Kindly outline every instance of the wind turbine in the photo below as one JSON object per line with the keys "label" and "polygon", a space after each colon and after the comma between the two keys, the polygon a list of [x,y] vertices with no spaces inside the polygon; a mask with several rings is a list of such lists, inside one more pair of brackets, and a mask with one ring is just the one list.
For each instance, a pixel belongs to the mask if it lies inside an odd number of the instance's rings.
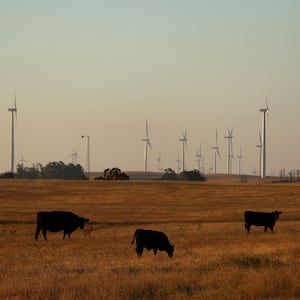
{"label": "wind turbine", "polygon": [[259,144],[255,146],[258,148],[259,148],[259,175],[261,178],[261,170],[262,154],[262,141],[261,132],[259,129]]}
{"label": "wind turbine", "polygon": [[221,156],[219,151],[218,140],[218,133],[216,128],[216,142],[215,146],[212,147],[213,150],[215,150],[214,156],[215,160],[215,167],[214,171],[216,175],[217,169],[217,155],[220,160],[221,158]]}
{"label": "wind turbine", "polygon": [[78,148],[74,149],[76,148],[72,148],[72,155],[71,153],[72,160],[72,164],[76,165],[77,164],[78,152]]}
{"label": "wind turbine", "polygon": [[182,167],[182,171],[185,171],[185,148],[187,145],[187,131],[186,129],[184,133],[182,133],[182,138],[178,140],[181,142],[182,142],[183,154]]}
{"label": "wind turbine", "polygon": [[16,98],[16,92],[15,94],[14,103],[14,107],[8,109],[8,111],[12,113],[11,134],[11,173],[14,173],[14,167],[15,161],[14,163],[15,158],[14,147],[14,115],[15,115],[17,119],[17,115]]}
{"label": "wind turbine", "polygon": [[144,152],[144,164],[145,172],[147,172],[147,168],[148,152],[148,145],[152,150],[152,146],[150,142],[148,127],[147,118],[146,121],[146,137],[141,141],[145,143]]}
{"label": "wind turbine", "polygon": [[238,157],[237,155],[237,157],[239,161],[239,175],[241,175],[241,165],[242,153],[241,146],[240,149],[240,153]]}
{"label": "wind turbine", "polygon": [[160,164],[161,162],[161,154],[160,152],[157,158],[157,170],[160,171],[163,169]]}
{"label": "wind turbine", "polygon": [[86,171],[88,175],[88,179],[90,176],[90,136],[83,135],[80,137],[85,138],[87,138],[87,152],[86,167]]}
{"label": "wind turbine", "polygon": [[202,167],[201,168],[202,155],[203,157],[202,152],[202,148],[200,143],[200,147],[196,149],[196,155],[195,153],[196,161],[198,166],[198,170],[201,171]]}
{"label": "wind turbine", "polygon": [[176,161],[177,163],[177,172],[179,173],[181,169],[180,164],[181,166],[181,161],[179,153],[179,150],[178,152],[178,157]]}
{"label": "wind turbine", "polygon": [[20,161],[20,165],[23,167],[24,166],[24,162],[26,162],[26,160],[24,158],[23,153],[21,153],[21,159],[18,161]]}
{"label": "wind turbine", "polygon": [[224,137],[228,140],[228,150],[227,167],[227,173],[229,176],[232,172],[232,163],[233,153],[232,155],[233,149],[232,141],[233,135],[232,136],[233,130],[233,128],[230,129],[228,128],[227,127],[228,135]]}
{"label": "wind turbine", "polygon": [[266,175],[266,142],[267,138],[266,125],[267,120],[266,119],[266,114],[270,113],[269,112],[267,97],[266,98],[266,107],[260,109],[259,111],[262,112],[262,130],[263,134],[262,145],[262,157],[261,174],[261,178],[264,178]]}

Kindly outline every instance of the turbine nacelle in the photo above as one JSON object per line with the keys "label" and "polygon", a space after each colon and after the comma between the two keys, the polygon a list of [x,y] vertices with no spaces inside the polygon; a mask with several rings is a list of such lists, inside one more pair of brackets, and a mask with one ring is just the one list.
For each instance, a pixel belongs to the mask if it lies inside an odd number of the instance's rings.
{"label": "turbine nacelle", "polygon": [[261,108],[260,111],[261,112],[267,113],[266,112],[268,113],[269,112],[269,108]]}

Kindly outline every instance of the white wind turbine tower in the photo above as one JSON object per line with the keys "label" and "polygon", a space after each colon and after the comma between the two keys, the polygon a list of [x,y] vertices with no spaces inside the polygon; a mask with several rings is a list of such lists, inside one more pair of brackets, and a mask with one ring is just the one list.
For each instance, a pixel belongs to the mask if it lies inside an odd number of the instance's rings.
{"label": "white wind turbine tower", "polygon": [[215,166],[214,171],[216,175],[217,172],[217,155],[220,160],[221,158],[221,156],[219,151],[218,140],[218,133],[216,128],[216,142],[215,146],[212,147],[213,150],[215,150],[214,156],[215,162]]}
{"label": "white wind turbine tower", "polygon": [[147,171],[148,155],[148,145],[152,150],[152,146],[150,142],[148,127],[147,118],[146,121],[146,137],[141,141],[145,143],[144,152],[144,167],[146,173]]}
{"label": "white wind turbine tower", "polygon": [[8,111],[12,113],[11,134],[11,173],[14,173],[14,167],[15,161],[14,163],[15,158],[14,147],[14,114],[17,117],[16,97],[16,93],[15,95],[14,102],[14,107],[8,109]]}
{"label": "white wind turbine tower", "polygon": [[74,149],[76,148],[72,148],[72,155],[71,153],[72,160],[72,164],[76,165],[77,164],[78,152],[78,148]]}
{"label": "white wind turbine tower", "polygon": [[157,158],[157,170],[160,171],[164,168],[161,167],[161,154],[160,152]]}
{"label": "white wind turbine tower", "polygon": [[202,148],[200,143],[200,147],[196,149],[196,156],[195,154],[197,164],[198,166],[198,170],[200,171],[204,168],[201,165],[203,155],[202,154]]}
{"label": "white wind turbine tower", "polygon": [[237,157],[239,161],[239,175],[241,175],[241,164],[242,154],[242,150],[240,146],[240,153],[238,157],[237,155]]}
{"label": "white wind turbine tower", "polygon": [[233,131],[233,128],[230,129],[228,128],[227,127],[228,135],[224,137],[228,140],[228,149],[227,166],[227,173],[228,175],[232,174],[232,167],[233,149],[232,141],[233,135],[232,136]]}
{"label": "white wind turbine tower", "polygon": [[22,152],[21,154],[21,159],[18,161],[20,161],[20,165],[23,167],[25,162],[27,161],[24,159],[24,156]]}
{"label": "white wind turbine tower", "polygon": [[86,165],[86,171],[88,175],[88,180],[90,177],[90,136],[88,135],[83,135],[80,137],[85,138],[87,138],[87,150]]}
{"label": "white wind turbine tower", "polygon": [[262,141],[261,132],[259,129],[259,144],[255,146],[259,149],[259,174],[260,178],[262,173],[261,172],[262,167],[261,169],[262,155]]}
{"label": "white wind turbine tower", "polygon": [[262,130],[263,134],[262,143],[262,157],[261,174],[261,178],[264,178],[266,175],[266,155],[267,157],[266,150],[267,131],[266,124],[267,120],[266,119],[266,114],[268,114],[269,110],[268,106],[267,97],[266,98],[266,107],[260,109],[260,112],[262,112]]}
{"label": "white wind turbine tower", "polygon": [[182,171],[185,171],[185,147],[187,147],[187,131],[186,129],[184,133],[182,133],[182,138],[178,140],[181,142],[182,142],[183,157],[182,164]]}
{"label": "white wind turbine tower", "polygon": [[178,152],[178,157],[176,161],[177,163],[177,172],[179,173],[181,169],[180,164],[181,166],[181,161],[179,151]]}

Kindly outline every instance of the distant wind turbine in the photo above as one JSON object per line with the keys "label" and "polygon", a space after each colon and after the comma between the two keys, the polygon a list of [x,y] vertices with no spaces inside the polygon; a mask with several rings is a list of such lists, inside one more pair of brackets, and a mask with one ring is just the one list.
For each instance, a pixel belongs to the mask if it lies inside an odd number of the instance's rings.
{"label": "distant wind turbine", "polygon": [[21,154],[21,159],[19,159],[21,167],[22,166],[23,167],[24,166],[24,162],[26,162],[26,160],[24,158],[23,151]]}
{"label": "distant wind turbine", "polygon": [[262,173],[261,172],[262,169],[261,165],[262,159],[262,141],[261,132],[259,129],[259,144],[255,146],[259,149],[259,174],[260,178]]}
{"label": "distant wind turbine", "polygon": [[78,153],[78,149],[72,148],[72,155],[71,153],[72,160],[72,164],[76,165],[77,163]]}
{"label": "distant wind turbine", "polygon": [[186,129],[184,133],[182,133],[182,138],[178,140],[181,142],[182,142],[183,157],[182,162],[182,171],[185,171],[185,149],[187,146],[187,131]]}
{"label": "distant wind turbine", "polygon": [[270,113],[269,112],[267,97],[266,98],[266,107],[260,109],[260,112],[262,112],[262,130],[263,134],[262,143],[262,157],[261,174],[261,178],[264,178],[266,175],[266,167],[267,155],[266,148],[267,134],[267,130],[266,126],[267,126],[266,114]]}
{"label": "distant wind turbine", "polygon": [[198,168],[199,172],[200,171],[204,168],[201,165],[203,155],[202,154],[202,148],[200,143],[200,147],[196,149],[196,153],[195,155]]}
{"label": "distant wind turbine", "polygon": [[220,160],[221,158],[221,156],[219,151],[218,140],[218,132],[216,128],[216,142],[215,146],[212,147],[212,149],[215,150],[214,152],[215,166],[214,171],[216,175],[217,172],[217,155]]}
{"label": "distant wind turbine", "polygon": [[145,143],[144,152],[144,168],[146,173],[147,171],[148,155],[148,145],[152,150],[152,144],[151,146],[149,134],[148,127],[147,118],[146,120],[146,137],[141,141]]}
{"label": "distant wind turbine", "polygon": [[164,168],[161,167],[161,154],[160,152],[157,158],[157,170],[160,171]]}
{"label": "distant wind turbine", "polygon": [[179,173],[181,169],[181,161],[179,151],[178,152],[178,157],[176,161],[177,163],[177,172]]}
{"label": "distant wind turbine", "polygon": [[228,128],[227,127],[228,135],[224,137],[228,140],[228,151],[227,156],[228,154],[227,161],[227,173],[228,175],[232,174],[232,166],[233,150],[233,146],[232,141],[233,137],[232,132],[233,134],[233,128],[230,129]]}
{"label": "distant wind turbine", "polygon": [[15,115],[17,119],[17,114],[16,97],[16,92],[15,94],[14,103],[14,107],[8,109],[8,111],[12,113],[11,134],[11,173],[14,173],[14,167],[15,161],[14,163],[15,158],[14,147],[14,117]]}
{"label": "distant wind turbine", "polygon": [[237,157],[239,161],[239,175],[241,175],[241,159],[243,158],[242,155],[242,150],[240,146],[240,153]]}

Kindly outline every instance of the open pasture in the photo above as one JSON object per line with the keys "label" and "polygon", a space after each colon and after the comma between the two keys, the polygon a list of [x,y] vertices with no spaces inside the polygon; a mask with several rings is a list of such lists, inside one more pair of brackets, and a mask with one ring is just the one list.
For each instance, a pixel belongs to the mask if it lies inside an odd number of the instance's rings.
{"label": "open pasture", "polygon": [[[209,183],[142,181],[117,182],[81,181],[42,181],[0,180],[0,299],[172,299],[300,299],[300,184],[277,184]],[[76,230],[70,238],[62,239],[63,233],[48,233],[48,241],[44,241],[41,234],[38,241],[34,240],[36,213],[43,210],[69,210],[91,220],[85,230]],[[164,231],[175,246],[174,257],[170,259],[165,252],[158,252],[155,257],[152,251],[144,251],[142,258],[138,258],[131,242],[136,227]],[[245,232],[243,214],[245,210],[273,211],[277,209],[283,212],[276,224],[273,234],[269,231],[265,234],[262,227],[252,227],[249,235]]]}

